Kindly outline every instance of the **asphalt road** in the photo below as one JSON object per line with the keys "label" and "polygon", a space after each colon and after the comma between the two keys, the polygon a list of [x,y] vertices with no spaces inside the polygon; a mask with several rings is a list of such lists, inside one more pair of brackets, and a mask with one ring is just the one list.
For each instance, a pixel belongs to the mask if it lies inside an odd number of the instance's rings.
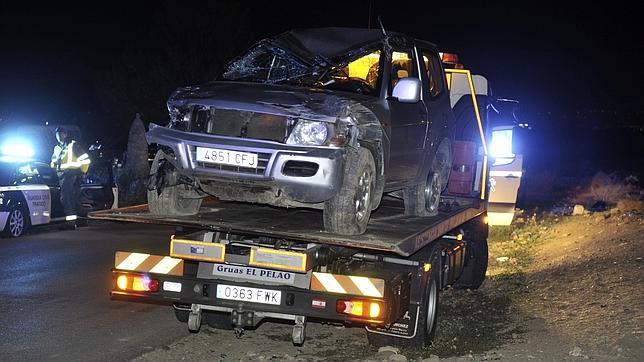
{"label": "asphalt road", "polygon": [[169,236],[173,229],[156,226],[98,223],[76,230],[61,231],[53,227],[37,230],[23,237],[15,239],[0,239],[0,361],[15,360],[128,360],[188,334],[186,326],[176,322],[171,307],[114,301],[108,297],[111,283],[110,270],[114,261],[114,251],[123,250],[167,254]]}

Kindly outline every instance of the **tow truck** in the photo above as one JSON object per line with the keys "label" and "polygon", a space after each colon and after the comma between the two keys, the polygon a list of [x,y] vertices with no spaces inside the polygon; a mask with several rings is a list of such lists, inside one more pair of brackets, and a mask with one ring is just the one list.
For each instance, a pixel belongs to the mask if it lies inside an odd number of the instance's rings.
{"label": "tow truck", "polygon": [[[255,328],[265,318],[285,320],[293,323],[292,340],[297,346],[305,342],[307,323],[311,320],[322,321],[366,328],[369,342],[374,345],[429,345],[436,330],[439,292],[446,288],[478,288],[484,280],[487,266],[487,206],[489,165],[485,131],[485,103],[488,95],[487,80],[461,67],[445,68],[452,106],[457,121],[474,127],[456,137],[454,158],[448,186],[441,196],[438,214],[433,216],[405,216],[403,201],[394,194],[383,197],[380,207],[373,211],[365,233],[360,235],[340,235],[324,231],[323,217],[319,210],[288,208],[221,200],[212,197],[205,199],[196,215],[186,216],[155,215],[144,205],[94,212],[89,217],[100,220],[175,226],[176,232],[168,237],[169,251],[167,255],[151,255],[143,250],[115,252],[111,299],[172,305],[178,320],[187,323],[190,332],[198,332],[203,322],[217,328],[234,330],[240,336],[246,328]],[[468,106],[469,112],[455,111]]]}

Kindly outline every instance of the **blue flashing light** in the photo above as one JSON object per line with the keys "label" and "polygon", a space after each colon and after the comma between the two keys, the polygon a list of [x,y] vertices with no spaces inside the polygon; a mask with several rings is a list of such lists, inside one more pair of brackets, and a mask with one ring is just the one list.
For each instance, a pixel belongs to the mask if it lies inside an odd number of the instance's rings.
{"label": "blue flashing light", "polygon": [[26,140],[22,139],[11,139],[2,144],[0,148],[0,154],[4,160],[5,159],[19,161],[24,161],[32,159],[35,155],[35,151],[31,143]]}

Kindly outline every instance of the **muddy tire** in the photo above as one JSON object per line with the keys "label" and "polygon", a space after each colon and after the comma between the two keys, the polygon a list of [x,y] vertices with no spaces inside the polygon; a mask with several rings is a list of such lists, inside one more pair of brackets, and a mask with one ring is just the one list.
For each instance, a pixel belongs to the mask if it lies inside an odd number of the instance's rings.
{"label": "muddy tire", "polygon": [[415,348],[420,347],[430,346],[434,337],[437,327],[440,286],[440,264],[437,252],[431,254],[434,256],[430,259],[435,267],[430,270],[430,274],[423,285],[424,291],[423,298],[419,310],[417,330],[415,336],[409,338],[405,338],[375,333],[366,330],[369,343],[375,347],[389,346],[411,347]]}
{"label": "muddy tire", "polygon": [[323,216],[325,231],[345,235],[357,235],[365,233],[372,209],[373,194],[375,189],[375,164],[372,154],[364,147],[357,150],[348,149],[341,188],[334,197],[325,203]]}
{"label": "muddy tire", "polygon": [[467,223],[464,229],[464,237],[468,246],[466,256],[465,266],[461,275],[458,280],[454,283],[453,287],[460,289],[478,289],[484,281],[488,263],[488,246],[487,242],[488,230],[487,226],[483,221],[485,214]]}
{"label": "muddy tire", "polygon": [[[202,200],[199,196],[190,186],[183,184],[176,184],[177,172],[170,163],[165,160],[165,153],[159,149],[156,155],[150,170],[150,184],[156,187],[148,187],[147,197],[149,210],[153,215],[178,216],[182,216],[193,215],[197,213],[201,205]],[[155,185],[163,185],[160,194]]]}
{"label": "muddy tire", "polygon": [[432,162],[432,166],[425,180],[419,184],[403,189],[403,197],[405,209],[405,215],[414,216],[434,216],[438,214],[441,194],[447,186],[451,169],[452,158],[450,142],[445,138],[441,143],[435,156]]}

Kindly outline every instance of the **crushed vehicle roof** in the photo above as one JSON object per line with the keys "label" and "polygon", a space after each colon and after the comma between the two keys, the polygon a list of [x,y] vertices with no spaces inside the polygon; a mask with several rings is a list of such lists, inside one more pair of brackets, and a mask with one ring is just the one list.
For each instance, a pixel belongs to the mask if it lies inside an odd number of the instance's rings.
{"label": "crushed vehicle roof", "polygon": [[[276,44],[284,45],[288,48],[298,48],[304,52],[312,54],[318,54],[328,58],[332,58],[343,55],[350,50],[383,40],[384,38],[382,31],[378,29],[328,27],[326,28],[300,29],[294,29],[283,33],[274,37],[273,40]],[[412,39],[412,38],[400,33],[388,31],[387,33],[389,37],[394,37]]]}

